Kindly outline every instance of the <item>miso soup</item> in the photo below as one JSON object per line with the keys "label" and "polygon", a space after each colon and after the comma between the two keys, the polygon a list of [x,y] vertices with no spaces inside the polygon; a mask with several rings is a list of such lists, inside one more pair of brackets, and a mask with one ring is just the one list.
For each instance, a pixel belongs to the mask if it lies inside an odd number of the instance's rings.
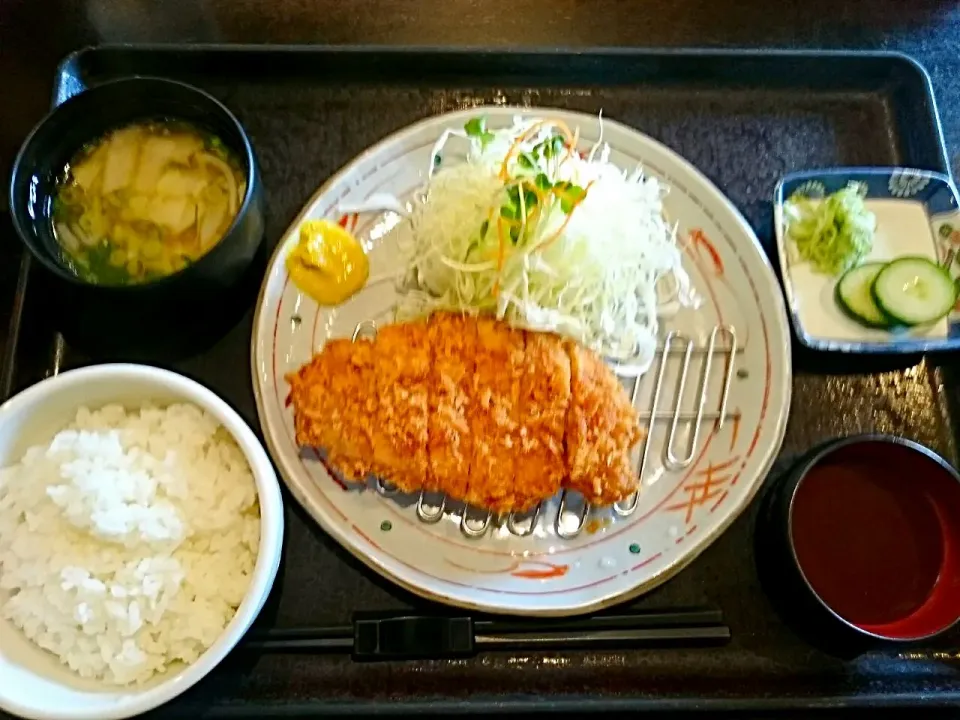
{"label": "miso soup", "polygon": [[149,282],[181,270],[214,248],[232,224],[246,192],[246,180],[241,164],[217,137],[181,121],[151,121],[135,123],[115,130],[84,147],[71,158],[57,184],[53,201],[53,229],[66,261],[80,277],[97,284],[122,285]]}

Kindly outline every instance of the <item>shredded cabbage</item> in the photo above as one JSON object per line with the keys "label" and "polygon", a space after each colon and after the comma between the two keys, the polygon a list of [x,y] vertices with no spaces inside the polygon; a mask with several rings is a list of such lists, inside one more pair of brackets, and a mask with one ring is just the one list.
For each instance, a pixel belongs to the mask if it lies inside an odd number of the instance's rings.
{"label": "shredded cabbage", "polygon": [[830,275],[837,275],[858,264],[872,249],[877,217],[865,207],[865,188],[859,183],[851,182],[848,186],[824,198],[811,198],[795,192],[784,205],[789,237],[793,240],[800,257],[811,263],[818,272]]}
{"label": "shredded cabbage", "polygon": [[573,338],[617,363],[620,374],[641,374],[651,365],[656,349],[659,316],[669,308],[694,302],[673,227],[664,217],[662,184],[639,169],[627,174],[609,161],[610,148],[599,140],[585,157],[576,151],[577,137],[560,122],[518,117],[511,128],[488,131],[483,118],[474,118],[461,130],[447,130],[437,142],[425,192],[411,211],[409,241],[401,245],[406,262],[397,314],[402,321],[441,310],[493,315],[517,327],[558,333]]}

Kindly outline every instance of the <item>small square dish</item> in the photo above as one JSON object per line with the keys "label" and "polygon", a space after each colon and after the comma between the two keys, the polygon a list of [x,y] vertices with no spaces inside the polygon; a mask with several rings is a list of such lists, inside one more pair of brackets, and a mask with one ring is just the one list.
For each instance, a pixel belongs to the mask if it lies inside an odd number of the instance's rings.
{"label": "small square dish", "polygon": [[[792,324],[801,343],[816,350],[874,353],[906,353],[960,349],[960,203],[956,187],[948,176],[930,171],[905,168],[840,168],[797,172],[785,176],[777,186],[774,201],[776,241],[782,279]],[[874,228],[870,247],[853,265],[857,272],[825,273],[800,254],[796,237],[804,231],[796,222],[793,200],[801,199],[806,212],[815,212],[823,201],[844,188],[854,188],[863,199],[861,220]],[[828,227],[842,227],[836,218]]]}

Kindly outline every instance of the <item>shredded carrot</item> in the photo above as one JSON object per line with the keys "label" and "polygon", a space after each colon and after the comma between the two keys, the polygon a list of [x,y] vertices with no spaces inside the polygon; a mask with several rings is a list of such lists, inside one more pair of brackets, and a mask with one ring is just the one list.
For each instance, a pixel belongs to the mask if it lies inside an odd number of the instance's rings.
{"label": "shredded carrot", "polygon": [[573,138],[566,146],[566,152],[563,159],[562,158],[561,163],[571,158],[576,151],[576,147],[578,143],[579,139],[579,125],[575,130]]}
{"label": "shredded carrot", "polygon": [[549,124],[557,127],[565,136],[568,141],[572,139],[573,135],[566,124],[559,120],[543,120],[537,122],[525,131],[512,145],[506,155],[502,163],[500,174],[501,179],[505,180],[509,177],[508,168],[509,163],[520,144],[530,138],[542,127]]}
{"label": "shredded carrot", "polygon": [[545,241],[538,246],[536,250],[541,251],[554,242],[560,237],[566,228],[575,210],[585,199],[590,188],[594,181],[590,181],[585,188],[583,194],[572,206],[564,221],[558,230]]}

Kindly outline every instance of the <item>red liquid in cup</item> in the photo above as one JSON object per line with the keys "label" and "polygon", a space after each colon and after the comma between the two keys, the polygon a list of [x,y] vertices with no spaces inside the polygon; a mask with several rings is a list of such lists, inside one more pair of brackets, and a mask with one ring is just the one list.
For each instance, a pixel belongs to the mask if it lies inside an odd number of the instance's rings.
{"label": "red liquid in cup", "polygon": [[938,463],[909,448],[886,442],[863,442],[840,449],[813,466],[799,484],[793,500],[790,531],[798,563],[808,583],[827,606],[846,621],[863,630],[886,638],[909,639],[924,637],[951,625],[960,615],[960,483]]}

